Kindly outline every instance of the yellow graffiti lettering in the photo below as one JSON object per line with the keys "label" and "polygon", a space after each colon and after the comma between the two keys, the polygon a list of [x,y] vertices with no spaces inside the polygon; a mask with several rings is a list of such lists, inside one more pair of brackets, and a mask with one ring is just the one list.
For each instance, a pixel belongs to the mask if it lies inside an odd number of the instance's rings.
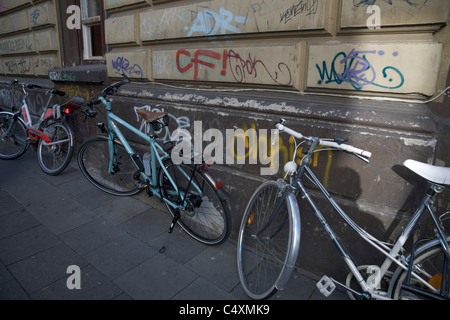
{"label": "yellow graffiti lettering", "polygon": [[[229,150],[234,159],[240,164],[244,164],[248,158],[249,164],[256,164],[259,154],[261,163],[268,164],[270,159],[270,168],[275,169],[275,157],[279,157],[281,163],[285,163],[293,159],[295,150],[295,141],[291,136],[286,145],[284,141],[279,135],[276,139],[278,139],[278,150],[273,151],[270,147],[273,138],[268,138],[267,135],[258,135],[256,129],[256,124],[251,124],[250,127],[244,124],[241,129],[236,130]],[[328,188],[329,179],[333,158],[333,152],[326,147],[319,146],[315,151],[326,150],[327,154],[327,160],[325,166],[325,170],[322,183]],[[296,154],[296,163],[300,166],[302,159],[307,155],[302,152],[302,148],[298,147]],[[315,152],[310,164],[314,167],[319,167],[319,152]],[[239,143],[245,147],[245,154],[240,154],[235,152],[235,143]]]}
{"label": "yellow graffiti lettering", "polygon": [[76,85],[66,85],[59,88],[59,89],[65,92],[69,98],[72,98],[76,96],[80,97],[88,101],[90,98],[89,90],[85,89],[81,89],[80,86]]}

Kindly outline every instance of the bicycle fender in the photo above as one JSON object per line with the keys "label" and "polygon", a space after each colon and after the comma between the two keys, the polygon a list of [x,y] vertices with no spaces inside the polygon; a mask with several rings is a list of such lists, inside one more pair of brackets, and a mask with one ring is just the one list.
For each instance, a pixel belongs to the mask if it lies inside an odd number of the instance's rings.
{"label": "bicycle fender", "polygon": [[229,193],[222,189],[218,189],[217,192],[217,194],[220,200],[223,201],[227,201],[230,197]]}
{"label": "bicycle fender", "polygon": [[222,186],[218,187],[218,185],[214,179],[208,172],[204,171],[203,172],[204,177],[208,180],[213,187],[215,191],[216,191],[218,196],[221,201],[225,201],[229,199],[230,195],[224,190],[223,190]]}

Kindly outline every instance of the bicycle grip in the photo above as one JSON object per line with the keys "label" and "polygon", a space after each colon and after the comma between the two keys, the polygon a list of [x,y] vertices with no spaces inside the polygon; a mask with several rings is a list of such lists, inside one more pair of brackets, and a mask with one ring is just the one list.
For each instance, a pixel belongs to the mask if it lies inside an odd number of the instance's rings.
{"label": "bicycle grip", "polygon": [[370,158],[372,155],[372,153],[368,151],[357,148],[350,145],[343,144],[339,144],[335,142],[321,140],[319,145],[331,147],[345,151],[359,155],[366,158]]}
{"label": "bicycle grip", "polygon": [[289,135],[294,136],[294,137],[299,139],[303,139],[303,135],[302,134],[291,129],[287,127],[280,123],[276,125],[276,127],[279,131],[288,133]]}

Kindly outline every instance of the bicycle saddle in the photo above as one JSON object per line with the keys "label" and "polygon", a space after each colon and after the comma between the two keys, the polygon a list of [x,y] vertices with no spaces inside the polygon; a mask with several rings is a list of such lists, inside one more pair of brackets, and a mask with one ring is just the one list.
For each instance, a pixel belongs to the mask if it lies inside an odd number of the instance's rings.
{"label": "bicycle saddle", "polygon": [[166,112],[155,112],[144,110],[138,110],[137,112],[139,116],[143,118],[147,123],[151,123],[169,114]]}
{"label": "bicycle saddle", "polygon": [[409,159],[404,162],[404,165],[412,171],[429,181],[436,184],[450,186],[450,168],[436,166]]}

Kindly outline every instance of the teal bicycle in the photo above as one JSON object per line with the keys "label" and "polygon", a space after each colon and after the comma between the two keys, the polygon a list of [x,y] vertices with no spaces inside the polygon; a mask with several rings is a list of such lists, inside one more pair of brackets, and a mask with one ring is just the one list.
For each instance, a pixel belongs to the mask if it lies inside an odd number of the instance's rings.
{"label": "teal bicycle", "polygon": [[[111,103],[105,97],[115,94],[122,85],[131,82],[125,75],[125,79],[109,86],[103,90],[96,100],[88,103],[88,108],[82,112],[87,116],[93,119],[98,113],[93,107],[98,104],[103,104],[106,108],[107,127],[104,123],[97,123],[103,134],[82,144],[78,153],[78,164],[84,176],[96,187],[107,193],[118,196],[132,196],[146,189],[149,196],[156,196],[164,202],[173,218],[168,233],[172,233],[174,226],[178,223],[190,236],[203,243],[211,245],[223,243],[228,238],[231,228],[231,218],[228,200],[229,196],[223,188],[222,182],[214,179],[208,170],[210,166],[204,162],[200,164],[191,163],[185,164],[173,163],[171,153],[176,143],[171,143],[161,146],[156,140],[156,133],[168,125],[168,114],[163,112],[153,112],[141,110],[137,113],[149,124],[150,130],[149,134],[145,134],[113,113]],[[133,148],[119,128],[119,124],[143,139],[148,143],[148,150],[142,158],[136,151],[136,144]]]}

